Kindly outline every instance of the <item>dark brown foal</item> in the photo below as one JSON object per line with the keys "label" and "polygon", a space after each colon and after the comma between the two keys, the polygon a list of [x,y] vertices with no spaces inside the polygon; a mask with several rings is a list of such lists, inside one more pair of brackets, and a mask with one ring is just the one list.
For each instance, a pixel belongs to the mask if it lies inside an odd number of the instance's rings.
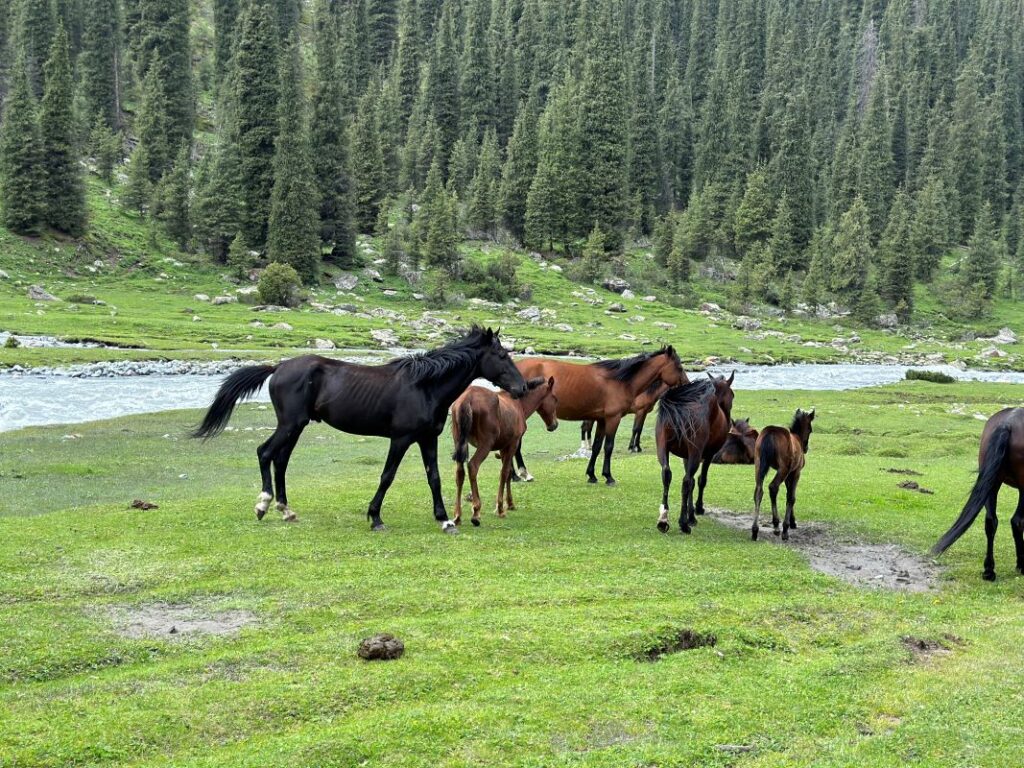
{"label": "dark brown foal", "polygon": [[753,540],[758,540],[758,522],[763,494],[763,480],[771,468],[778,470],[769,487],[772,510],[772,522],[775,535],[779,535],[779,518],[777,508],[777,499],[779,488],[785,482],[787,491],[786,508],[781,534],[782,540],[788,540],[790,528],[797,528],[794,513],[797,486],[805,461],[815,413],[813,409],[808,412],[798,409],[790,429],[776,426],[766,427],[758,437],[755,446],[755,491],[754,495],[755,515],[751,531]]}

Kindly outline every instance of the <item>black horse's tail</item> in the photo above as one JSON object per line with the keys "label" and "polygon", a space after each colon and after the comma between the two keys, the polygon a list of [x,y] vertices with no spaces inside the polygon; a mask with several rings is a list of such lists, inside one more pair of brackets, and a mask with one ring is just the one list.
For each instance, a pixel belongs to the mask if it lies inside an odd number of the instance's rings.
{"label": "black horse's tail", "polygon": [[455,449],[452,455],[452,459],[459,464],[465,463],[469,458],[468,442],[472,428],[472,407],[467,398],[459,406],[454,418],[454,427]]}
{"label": "black horse's tail", "polygon": [[278,366],[264,365],[244,367],[229,375],[221,385],[201,424],[191,433],[191,437],[207,439],[218,435],[226,426],[238,401],[253,396],[262,386],[266,379],[273,374]]}
{"label": "black horse's tail", "polygon": [[998,426],[992,434],[983,465],[979,469],[979,473],[970,495],[960,515],[949,530],[944,534],[932,548],[931,553],[941,554],[966,532],[990,497],[999,488],[1002,469],[1009,445],[1011,432],[1009,426],[1005,425]]}
{"label": "black horse's tail", "polygon": [[776,449],[774,435],[769,435],[761,442],[759,455],[756,470],[756,476],[758,481],[762,480],[767,474],[771,468],[772,463],[776,458]]}

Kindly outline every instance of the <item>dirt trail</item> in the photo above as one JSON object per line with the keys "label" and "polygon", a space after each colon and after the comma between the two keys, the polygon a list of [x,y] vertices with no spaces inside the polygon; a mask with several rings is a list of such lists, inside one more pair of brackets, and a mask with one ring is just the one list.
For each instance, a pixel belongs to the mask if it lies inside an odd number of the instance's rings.
{"label": "dirt trail", "polygon": [[[763,542],[790,547],[806,556],[812,568],[858,586],[910,592],[925,592],[937,589],[940,568],[928,559],[908,552],[897,545],[867,543],[837,532],[825,523],[798,521],[799,528],[790,532],[790,540],[786,542],[771,534],[770,509],[766,521],[762,525],[761,541],[750,543],[759,546]],[[753,514],[740,515],[724,509],[708,509],[709,517],[729,527],[749,533]]]}

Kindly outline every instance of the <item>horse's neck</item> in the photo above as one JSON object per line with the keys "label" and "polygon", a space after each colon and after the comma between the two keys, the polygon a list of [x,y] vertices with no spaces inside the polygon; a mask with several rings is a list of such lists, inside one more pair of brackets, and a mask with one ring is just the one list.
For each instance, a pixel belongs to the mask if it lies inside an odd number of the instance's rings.
{"label": "horse's neck", "polygon": [[524,419],[528,419],[531,415],[537,411],[547,392],[539,391],[543,389],[539,386],[538,389],[533,391],[528,391],[527,394],[518,400],[512,400],[513,405],[518,408]]}
{"label": "horse's neck", "polygon": [[430,381],[432,393],[437,397],[439,407],[446,412],[458,397],[467,389],[474,379],[479,378],[479,354],[472,359],[470,365],[453,370],[446,376],[435,378]]}
{"label": "horse's neck", "polygon": [[646,390],[659,376],[664,360],[662,356],[658,355],[648,360],[632,379],[626,383],[633,400]]}

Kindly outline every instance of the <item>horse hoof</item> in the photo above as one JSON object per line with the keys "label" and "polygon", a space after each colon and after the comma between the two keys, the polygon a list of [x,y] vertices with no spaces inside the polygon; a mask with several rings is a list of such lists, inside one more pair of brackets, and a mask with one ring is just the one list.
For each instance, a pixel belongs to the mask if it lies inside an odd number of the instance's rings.
{"label": "horse hoof", "polygon": [[697,507],[695,511],[697,516],[698,515],[702,515],[701,516],[705,514],[705,511],[703,507]]}
{"label": "horse hoof", "polygon": [[458,535],[459,529],[453,525],[449,525],[451,526],[446,526],[442,527],[442,532],[448,535]]}
{"label": "horse hoof", "polygon": [[617,485],[616,481],[614,479],[608,478],[605,483],[607,487],[613,487]]}
{"label": "horse hoof", "polygon": [[773,535],[778,536],[780,536],[781,532],[779,529],[773,529]]}
{"label": "horse hoof", "polygon": [[688,525],[684,526],[680,526],[681,533],[686,534],[691,534],[692,532],[692,528]]}
{"label": "horse hoof", "polygon": [[524,482],[529,483],[533,483],[535,478],[527,472],[524,476],[523,474],[520,479]]}
{"label": "horse hoof", "polygon": [[475,519],[471,519],[471,522],[474,527],[479,527],[481,523],[482,522],[478,519],[473,518]]}
{"label": "horse hoof", "polygon": [[783,531],[781,538],[782,541],[788,541],[789,537],[788,532]]}
{"label": "horse hoof", "polygon": [[982,578],[987,581],[995,581],[996,575],[994,571],[987,571],[982,573]]}
{"label": "horse hoof", "polygon": [[594,476],[588,476],[588,478],[587,482],[591,484],[595,484],[598,482],[596,477]]}
{"label": "horse hoof", "polygon": [[757,541],[758,539],[759,528],[754,526],[751,530],[751,536],[753,541]]}
{"label": "horse hoof", "polygon": [[668,522],[664,521],[659,521],[657,524],[657,529],[662,533],[668,533],[670,527]]}
{"label": "horse hoof", "polygon": [[379,523],[371,526],[371,532],[383,532],[387,531],[387,527],[382,523]]}
{"label": "horse hoof", "polygon": [[255,510],[256,517],[258,521],[263,519],[267,511],[267,507],[261,507],[260,505],[256,505]]}
{"label": "horse hoof", "polygon": [[509,481],[515,483],[524,482],[524,479],[517,474],[517,473],[512,472],[509,477]]}
{"label": "horse hoof", "polygon": [[792,521],[790,525],[790,529],[793,530],[797,529],[797,525],[795,521]]}
{"label": "horse hoof", "polygon": [[289,511],[283,518],[283,522],[291,523],[298,522],[298,516],[293,512]]}

